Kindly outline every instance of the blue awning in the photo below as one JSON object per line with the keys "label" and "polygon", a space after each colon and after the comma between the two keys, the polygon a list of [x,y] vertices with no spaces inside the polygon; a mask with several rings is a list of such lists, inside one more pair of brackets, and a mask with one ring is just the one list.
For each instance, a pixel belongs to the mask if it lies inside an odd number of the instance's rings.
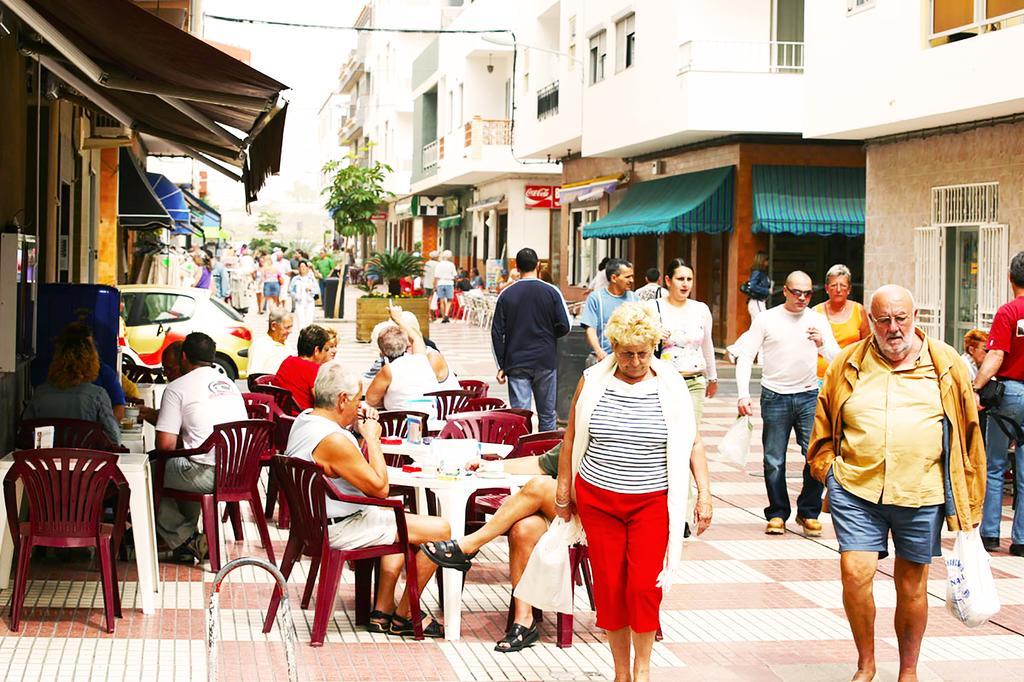
{"label": "blue awning", "polygon": [[753,232],[831,235],[863,236],[865,229],[865,168],[808,167],[804,166],[753,166]]}
{"label": "blue awning", "polygon": [[583,238],[617,238],[674,232],[691,233],[721,233],[732,229],[733,207],[733,167],[730,166],[638,183],[630,188],[620,204],[605,216],[583,228]]}
{"label": "blue awning", "polygon": [[191,227],[191,214],[182,191],[177,185],[161,174],[147,172],[146,177],[155,194],[175,224],[171,234],[194,234],[195,232]]}

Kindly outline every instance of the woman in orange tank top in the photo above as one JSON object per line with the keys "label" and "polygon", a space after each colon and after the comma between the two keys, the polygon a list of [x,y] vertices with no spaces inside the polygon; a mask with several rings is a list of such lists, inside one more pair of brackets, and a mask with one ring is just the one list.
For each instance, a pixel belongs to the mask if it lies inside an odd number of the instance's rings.
{"label": "woman in orange tank top", "polygon": [[[842,348],[867,337],[870,334],[866,312],[861,304],[848,299],[851,289],[851,272],[845,265],[838,264],[831,267],[826,274],[826,289],[828,300],[815,306],[814,310],[826,316],[830,323],[832,331],[838,345]],[[817,371],[819,379],[823,377],[829,363],[819,355]]]}

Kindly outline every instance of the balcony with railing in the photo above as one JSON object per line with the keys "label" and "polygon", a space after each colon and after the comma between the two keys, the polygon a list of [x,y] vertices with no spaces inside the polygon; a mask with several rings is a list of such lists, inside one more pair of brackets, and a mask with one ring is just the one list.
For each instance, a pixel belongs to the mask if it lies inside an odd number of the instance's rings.
{"label": "balcony with railing", "polygon": [[435,140],[428,143],[422,147],[422,166],[424,173],[431,173],[436,172],[439,160],[439,141]]}
{"label": "balcony with railing", "polygon": [[804,42],[772,41],[752,42],[714,41],[687,41],[679,47],[679,74],[695,72],[796,74],[804,73]]}
{"label": "balcony with railing", "polygon": [[537,92],[537,119],[542,120],[550,116],[558,114],[559,108],[559,82],[555,81]]}

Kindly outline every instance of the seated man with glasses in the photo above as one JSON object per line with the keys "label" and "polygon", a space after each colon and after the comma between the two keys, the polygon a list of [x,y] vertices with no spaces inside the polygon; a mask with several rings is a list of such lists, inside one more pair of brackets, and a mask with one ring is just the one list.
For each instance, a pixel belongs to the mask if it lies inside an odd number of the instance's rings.
{"label": "seated man with glasses", "polygon": [[[791,508],[786,483],[786,455],[790,434],[794,429],[805,460],[816,407],[819,385],[816,370],[819,355],[830,361],[840,352],[826,317],[808,308],[813,291],[812,281],[806,273],[796,270],[787,277],[784,288],[785,303],[758,314],[751,327],[735,344],[738,412],[741,416],[754,416],[749,384],[754,359],[760,351],[763,362],[760,402],[763,423],[764,473],[769,505],[765,508],[766,534],[783,535]],[[819,536],[822,528],[818,518],[821,511],[823,485],[811,477],[809,469],[805,463],[803,474],[803,487],[797,502],[796,520],[807,536]]]}

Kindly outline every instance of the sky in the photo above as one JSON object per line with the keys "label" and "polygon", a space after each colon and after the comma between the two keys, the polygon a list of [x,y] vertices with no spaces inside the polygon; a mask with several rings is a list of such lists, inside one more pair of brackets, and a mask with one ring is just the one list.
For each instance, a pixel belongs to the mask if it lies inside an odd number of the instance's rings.
{"label": "sky", "polygon": [[[224,227],[235,235],[251,230],[261,210],[269,210],[280,215],[282,237],[293,235],[319,241],[328,222],[318,193],[320,155],[317,129],[317,113],[327,96],[336,88],[339,71],[356,43],[356,32],[267,26],[259,24],[231,23],[204,17],[202,37],[248,49],[252,52],[251,66],[291,87],[282,96],[290,102],[285,132],[281,174],[268,179],[249,215],[245,213],[243,187],[213,170],[208,171],[209,199],[221,210]],[[203,0],[199,4],[204,14],[334,25],[352,25],[365,2],[354,0]],[[149,169],[180,176],[181,161],[178,173],[168,172],[168,162],[152,164]]]}

